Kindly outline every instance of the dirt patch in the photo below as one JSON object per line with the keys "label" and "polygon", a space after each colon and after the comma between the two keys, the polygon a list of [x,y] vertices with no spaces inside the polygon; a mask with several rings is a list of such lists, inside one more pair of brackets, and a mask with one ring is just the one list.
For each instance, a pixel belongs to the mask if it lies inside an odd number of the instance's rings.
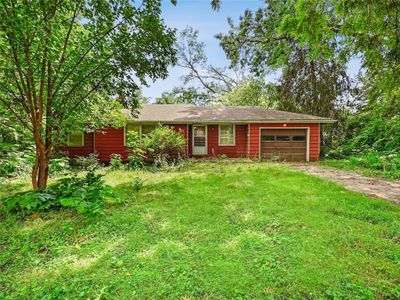
{"label": "dirt patch", "polygon": [[390,181],[366,176],[350,171],[315,165],[291,164],[290,166],[296,169],[309,174],[327,179],[340,184],[353,191],[362,193],[371,197],[388,200],[400,205],[400,181]]}

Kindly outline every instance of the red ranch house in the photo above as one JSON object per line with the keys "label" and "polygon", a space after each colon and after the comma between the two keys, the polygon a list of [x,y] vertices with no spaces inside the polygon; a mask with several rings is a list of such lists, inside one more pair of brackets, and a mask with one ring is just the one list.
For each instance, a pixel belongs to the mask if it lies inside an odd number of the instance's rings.
{"label": "red ranch house", "polygon": [[68,152],[70,157],[85,156],[96,152],[101,161],[109,161],[111,154],[121,154],[125,161],[130,148],[125,145],[125,133],[130,130],[135,130],[143,134],[147,133],[160,124],[170,127],[177,131],[181,132],[187,141],[187,157],[211,157],[221,155],[233,158],[242,157],[264,159],[278,159],[290,161],[314,161],[319,159],[321,123],[334,123],[334,120],[315,116],[253,107],[174,105],[172,104],[159,105],[145,105],[141,110],[138,117],[129,121],[125,128],[104,128],[98,129],[91,133],[85,133],[81,135],[71,135],[64,150]]}

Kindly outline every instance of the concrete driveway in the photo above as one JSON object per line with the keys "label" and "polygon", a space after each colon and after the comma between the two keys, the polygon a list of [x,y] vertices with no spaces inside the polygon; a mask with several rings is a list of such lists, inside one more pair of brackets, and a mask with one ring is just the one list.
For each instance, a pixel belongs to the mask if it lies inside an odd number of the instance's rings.
{"label": "concrete driveway", "polygon": [[342,185],[348,189],[353,191],[362,193],[371,197],[379,198],[391,201],[400,206],[400,181],[391,181],[377,178],[369,177],[350,171],[339,169],[316,165],[310,164],[291,164],[290,166],[298,170],[319,177],[325,178]]}

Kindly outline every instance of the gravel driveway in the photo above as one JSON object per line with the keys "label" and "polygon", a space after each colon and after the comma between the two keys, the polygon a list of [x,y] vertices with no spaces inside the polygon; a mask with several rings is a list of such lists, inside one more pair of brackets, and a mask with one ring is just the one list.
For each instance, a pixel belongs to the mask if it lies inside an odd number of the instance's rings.
{"label": "gravel driveway", "polygon": [[400,205],[400,181],[390,181],[366,176],[350,171],[322,166],[307,164],[308,165],[292,164],[290,166],[296,169],[315,176],[325,178],[342,185],[348,189],[357,192],[359,192],[372,197],[388,200]]}

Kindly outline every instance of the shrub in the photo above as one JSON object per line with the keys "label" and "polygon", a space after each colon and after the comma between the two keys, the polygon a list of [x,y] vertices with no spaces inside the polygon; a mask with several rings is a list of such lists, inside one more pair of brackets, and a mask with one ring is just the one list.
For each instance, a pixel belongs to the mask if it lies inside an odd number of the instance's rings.
{"label": "shrub", "polygon": [[62,207],[69,207],[74,209],[79,213],[86,215],[94,215],[100,213],[104,210],[107,201],[116,200],[111,193],[110,187],[104,184],[101,179],[102,175],[96,175],[91,169],[84,178],[78,178],[76,175],[72,177],[61,179],[54,186],[42,191],[32,191],[19,193],[7,201],[6,206],[9,211],[13,211],[20,212],[24,215],[39,212],[47,211],[53,209],[58,209]]}
{"label": "shrub", "polygon": [[144,182],[140,177],[135,177],[133,184],[133,188],[135,192],[137,192],[141,190],[143,188]]}
{"label": "shrub", "polygon": [[127,145],[133,149],[140,147],[140,136],[138,132],[134,131],[128,131],[126,134],[126,145]]}
{"label": "shrub", "polygon": [[146,154],[146,157],[154,162],[156,166],[161,166],[165,164],[175,163],[185,156],[185,151],[186,141],[182,134],[173,130],[169,127],[159,126],[143,138],[142,142],[143,148]]}
{"label": "shrub", "polygon": [[83,156],[79,156],[75,158],[74,162],[76,166],[84,170],[92,170],[98,168],[100,165],[100,163],[98,159],[98,155],[94,153],[92,153],[88,155],[90,156],[85,157]]}
{"label": "shrub", "polygon": [[126,164],[126,168],[127,170],[131,170],[142,169],[144,166],[145,159],[144,150],[138,148],[128,154],[128,163]]}
{"label": "shrub", "polygon": [[5,153],[0,152],[0,177],[10,177],[21,176],[25,175],[30,174],[34,161],[34,155],[32,149],[28,149],[24,151],[20,151]]}
{"label": "shrub", "polygon": [[110,165],[112,170],[119,170],[121,169],[123,165],[122,162],[122,158],[120,154],[111,154],[110,157]]}
{"label": "shrub", "polygon": [[60,158],[55,158],[50,160],[49,166],[49,170],[50,176],[64,175],[68,174],[70,167],[69,159],[66,157],[62,157]]}
{"label": "shrub", "polygon": [[104,183],[101,179],[103,175],[98,174],[96,175],[92,169],[86,175],[84,178],[77,178],[76,176],[68,178],[62,179],[59,182],[53,189],[57,198],[59,199],[61,206],[74,208],[79,213],[87,215],[92,215],[97,214],[103,211],[107,200],[111,200],[115,197],[112,196],[110,187],[104,184]]}
{"label": "shrub", "polygon": [[20,212],[24,215],[31,214],[35,212],[40,212],[48,210],[52,208],[58,208],[59,204],[54,194],[49,190],[45,190],[43,191],[32,191],[19,193],[15,195],[7,201],[6,206],[9,211],[16,211]]}

